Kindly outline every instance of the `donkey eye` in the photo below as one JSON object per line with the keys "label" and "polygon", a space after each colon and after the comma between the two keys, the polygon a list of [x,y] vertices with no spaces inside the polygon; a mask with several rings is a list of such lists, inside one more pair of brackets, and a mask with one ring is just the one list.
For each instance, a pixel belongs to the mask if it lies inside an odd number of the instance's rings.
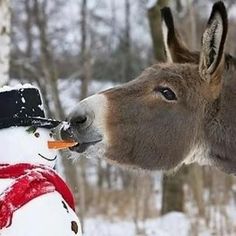
{"label": "donkey eye", "polygon": [[177,98],[175,94],[170,88],[166,87],[157,87],[159,88],[155,89],[155,91],[160,92],[165,98],[166,99],[170,101],[177,100]]}

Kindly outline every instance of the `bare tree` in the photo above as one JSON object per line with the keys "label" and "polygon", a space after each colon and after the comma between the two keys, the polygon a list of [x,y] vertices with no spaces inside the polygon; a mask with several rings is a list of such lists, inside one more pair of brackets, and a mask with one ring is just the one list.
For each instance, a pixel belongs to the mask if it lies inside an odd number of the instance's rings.
{"label": "bare tree", "polygon": [[26,15],[26,18],[24,26],[26,35],[26,52],[25,54],[28,59],[31,58],[32,54],[33,42],[32,27],[34,18],[33,20],[32,2],[33,4],[32,0],[24,0],[23,4],[24,4],[25,11]]}
{"label": "bare tree", "polygon": [[179,211],[183,212],[184,208],[184,201],[183,182],[184,178],[183,177],[183,172],[180,172],[175,175],[176,176],[170,175],[169,176],[165,174],[163,175],[162,186],[162,205],[161,214],[165,214],[171,211]]}
{"label": "bare tree", "polygon": [[189,179],[188,183],[193,193],[193,197],[195,201],[198,208],[198,214],[202,217],[204,217],[205,213],[205,205],[203,196],[204,194],[204,185],[203,172],[202,167],[201,167],[196,164],[194,164],[188,168],[188,179]]}
{"label": "bare tree", "polygon": [[54,62],[53,55],[49,40],[48,41],[47,30],[47,15],[46,13],[47,1],[45,1],[39,2],[38,0],[34,0],[34,10],[35,22],[37,29],[38,27],[39,35],[40,48],[41,58],[40,56],[41,62],[41,68],[43,72],[45,80],[45,84],[49,84],[49,94],[51,94],[53,102],[54,102],[54,115],[59,119],[63,119],[64,115],[64,114],[60,100],[59,95],[57,81],[58,78],[56,68]]}
{"label": "bare tree", "polygon": [[87,0],[82,0],[81,7],[81,49],[80,58],[82,71],[81,76],[81,89],[80,98],[83,99],[87,96],[88,90],[88,85],[91,75],[90,57],[89,52],[87,45],[88,44],[87,39],[88,38],[87,31]]}
{"label": "bare tree", "polygon": [[[88,94],[88,86],[89,82],[91,79],[91,68],[90,53],[88,47],[88,27],[87,23],[88,17],[87,0],[82,0],[80,10],[81,8],[80,15],[81,18],[80,25],[81,40],[80,49],[81,51],[79,55],[80,57],[80,61],[82,73],[80,75],[81,85],[80,94],[80,98],[81,100],[85,98]],[[78,182],[80,187],[78,193],[79,201],[78,206],[79,204],[79,209],[81,224],[82,232],[84,232],[84,223],[86,203],[86,182],[87,184],[86,177],[86,159],[82,158],[78,164]]]}
{"label": "bare tree", "polygon": [[197,24],[196,19],[196,12],[195,5],[192,0],[189,0],[189,16],[190,20],[191,36],[191,45],[190,45],[193,50],[196,50],[197,42],[197,27],[196,22]]}
{"label": "bare tree", "polygon": [[124,54],[123,75],[122,82],[126,82],[132,79],[131,72],[132,74],[131,63],[132,65],[131,59],[132,61],[131,52],[131,24],[130,19],[131,9],[130,0],[125,0],[125,22],[124,41],[124,46],[123,44]]}
{"label": "bare tree", "polygon": [[9,79],[9,69],[10,49],[10,1],[8,0],[1,0],[0,3],[0,48],[1,46],[0,53],[0,73],[1,77],[0,82],[0,86],[1,86],[7,83]]}
{"label": "bare tree", "polygon": [[154,56],[157,61],[163,61],[164,59],[164,51],[162,35],[161,30],[161,26],[160,28],[161,22],[161,18],[160,9],[168,4],[168,0],[159,0],[154,6],[148,9],[148,17],[149,23],[152,39],[153,44]]}

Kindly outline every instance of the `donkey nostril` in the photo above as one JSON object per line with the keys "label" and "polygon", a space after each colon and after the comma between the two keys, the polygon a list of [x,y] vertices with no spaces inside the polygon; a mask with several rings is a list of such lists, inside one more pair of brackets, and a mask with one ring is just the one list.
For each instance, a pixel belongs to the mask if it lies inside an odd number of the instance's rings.
{"label": "donkey nostril", "polygon": [[71,119],[70,123],[73,125],[77,126],[83,124],[87,121],[87,117],[85,116],[81,116]]}

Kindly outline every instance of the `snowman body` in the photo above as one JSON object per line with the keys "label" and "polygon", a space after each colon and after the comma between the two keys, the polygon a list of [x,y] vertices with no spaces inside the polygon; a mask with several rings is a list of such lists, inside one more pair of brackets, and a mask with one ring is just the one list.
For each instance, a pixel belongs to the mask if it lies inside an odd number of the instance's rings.
{"label": "snowman body", "polygon": [[67,236],[81,235],[78,219],[74,212],[68,205],[59,193],[55,192],[45,194],[32,200],[26,204],[20,209],[14,213],[11,226],[4,229],[0,233],[1,236],[55,236]]}
{"label": "snowman body", "polygon": [[[13,212],[10,224],[0,229],[0,236],[70,236],[81,235],[80,222],[73,209],[69,205],[60,192],[56,190],[52,190],[32,199]],[[49,129],[42,128],[22,127],[10,127],[0,130],[0,145],[1,149],[0,166],[6,164],[10,166],[14,166],[20,163],[41,166],[38,170],[44,172],[44,167],[53,172],[53,168],[55,164],[58,154],[55,150],[49,150],[46,142],[53,139]],[[0,200],[9,189],[10,192],[14,182],[17,182],[17,178],[12,177],[0,179]],[[37,174],[37,167],[36,169],[36,176]],[[0,209],[0,216],[1,214],[1,207]]]}

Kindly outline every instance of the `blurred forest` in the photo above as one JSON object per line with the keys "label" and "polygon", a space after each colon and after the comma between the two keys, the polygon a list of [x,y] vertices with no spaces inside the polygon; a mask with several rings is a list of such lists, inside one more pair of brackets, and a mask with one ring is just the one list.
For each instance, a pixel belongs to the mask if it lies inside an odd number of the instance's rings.
{"label": "blurred forest", "polygon": [[[156,62],[165,61],[160,24],[160,8],[169,5],[172,9],[177,27],[189,48],[193,50],[199,50],[201,35],[208,19],[213,1],[195,0],[162,0],[156,1],[138,0],[56,0],[52,1],[44,0],[2,0],[1,4],[8,4],[11,9],[11,22],[9,17],[10,46],[9,69],[10,76],[8,82],[15,81],[29,82],[37,85],[41,90],[48,116],[63,119],[67,113],[75,104],[67,104],[67,110],[63,104],[62,89],[61,83],[73,85],[74,102],[79,101],[95,91],[89,88],[93,82],[119,84],[135,78],[146,67]],[[164,175],[160,172],[150,173],[128,171],[115,166],[111,166],[100,159],[93,159],[79,158],[74,162],[67,158],[69,154],[65,151],[61,162],[58,166],[71,186],[76,197],[78,213],[83,224],[89,218],[100,216],[110,220],[125,220],[133,222],[135,229],[136,235],[148,235],[145,226],[146,220],[159,218],[163,215],[173,211],[183,212],[191,222],[191,236],[200,235],[205,229],[209,234],[203,235],[236,235],[236,184],[235,177],[226,175],[215,169],[194,165],[182,168],[175,173],[169,173]],[[234,0],[224,1],[228,9],[229,17],[229,32],[226,50],[236,56],[236,45],[235,41],[236,29],[236,4]]]}

